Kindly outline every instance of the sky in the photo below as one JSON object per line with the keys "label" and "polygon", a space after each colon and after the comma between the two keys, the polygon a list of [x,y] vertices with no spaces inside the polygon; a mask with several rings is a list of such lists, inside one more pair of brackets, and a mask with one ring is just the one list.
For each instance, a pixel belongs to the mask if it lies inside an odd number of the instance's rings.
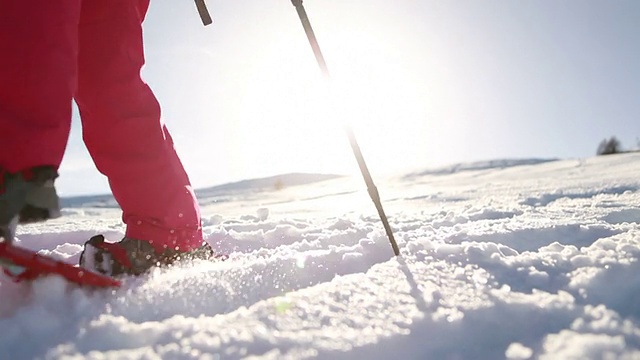
{"label": "sky", "polygon": [[[640,2],[634,0],[598,1],[513,1],[501,0],[437,1],[415,0],[343,0],[305,1],[305,7],[332,75],[330,82],[323,79],[292,3],[284,0],[209,0],[207,4],[215,23],[204,28],[192,1],[153,0],[144,24],[146,64],[142,74],[162,104],[163,118],[171,132],[178,152],[196,188],[289,172],[357,174],[358,169],[344,132],[344,125],[352,126],[374,178],[451,163],[502,158],[579,158],[593,156],[601,139],[617,136],[626,148],[636,148],[640,133]],[[109,192],[106,180],[96,171],[82,143],[77,113],[57,187],[63,196]]]}

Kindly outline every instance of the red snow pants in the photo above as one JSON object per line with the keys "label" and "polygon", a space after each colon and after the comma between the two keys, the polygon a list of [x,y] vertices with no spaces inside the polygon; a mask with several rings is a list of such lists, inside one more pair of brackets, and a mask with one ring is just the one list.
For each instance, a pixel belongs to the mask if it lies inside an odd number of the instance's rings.
{"label": "red snow pants", "polygon": [[127,224],[126,237],[150,241],[158,251],[168,247],[189,250],[200,246],[203,240],[198,206],[190,182],[176,153],[169,133],[160,118],[160,107],[152,91],[139,75],[144,63],[142,25],[150,0],[0,0],[0,168],[13,172],[40,165],[60,166],[70,130],[72,103],[74,98],[80,110],[84,141],[99,171],[107,176],[114,196],[123,210],[123,221]]}

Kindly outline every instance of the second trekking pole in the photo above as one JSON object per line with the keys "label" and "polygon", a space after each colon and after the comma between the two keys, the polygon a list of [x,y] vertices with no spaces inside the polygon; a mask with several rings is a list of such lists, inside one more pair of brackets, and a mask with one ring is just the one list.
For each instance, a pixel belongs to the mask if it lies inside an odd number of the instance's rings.
{"label": "second trekking pole", "polygon": [[[346,132],[355,157],[359,166],[362,175],[367,186],[367,190],[371,198],[374,203],[392,247],[395,255],[399,256],[400,252],[382,205],[378,190],[373,181],[355,136],[353,130],[348,126]],[[296,9],[310,44],[312,48],[319,66],[326,79],[330,81],[330,74],[326,63],[318,43],[303,5],[303,0],[292,0],[292,3]]]}

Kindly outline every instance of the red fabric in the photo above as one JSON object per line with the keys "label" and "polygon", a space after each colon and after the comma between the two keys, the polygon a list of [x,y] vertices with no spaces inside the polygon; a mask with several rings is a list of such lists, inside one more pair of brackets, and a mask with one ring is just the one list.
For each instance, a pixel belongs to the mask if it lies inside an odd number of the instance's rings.
{"label": "red fabric", "polygon": [[115,260],[121,264],[125,267],[131,269],[132,265],[128,255],[127,250],[118,243],[113,243],[103,241],[99,242],[93,243],[94,246],[111,254],[114,260]]}
{"label": "red fabric", "polygon": [[12,172],[39,165],[59,166],[67,141],[70,125],[72,98],[76,99],[81,115],[84,141],[99,171],[108,177],[113,194],[123,210],[123,219],[127,226],[126,236],[149,241],[160,251],[167,246],[189,251],[203,244],[199,210],[190,182],[174,149],[171,136],[160,118],[160,107],[152,91],[140,77],[140,70],[144,63],[142,25],[150,0],[32,0],[26,1],[0,0],[0,122],[0,141],[5,151],[0,152],[0,167]]}
{"label": "red fabric", "polygon": [[51,1],[47,0],[32,0],[26,1],[0,0],[0,138],[2,149],[0,153],[0,166],[10,172],[16,172],[27,167],[42,165],[58,165],[62,159],[70,128],[72,97],[75,87],[78,22],[80,11],[80,0]]}

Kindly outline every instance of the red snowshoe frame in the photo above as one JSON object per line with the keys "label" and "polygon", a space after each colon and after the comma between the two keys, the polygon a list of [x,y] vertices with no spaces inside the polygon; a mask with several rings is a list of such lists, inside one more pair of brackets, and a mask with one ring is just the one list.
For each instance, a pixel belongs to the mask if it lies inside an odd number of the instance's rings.
{"label": "red snowshoe frame", "polygon": [[0,242],[0,265],[6,274],[17,281],[25,281],[32,280],[40,276],[53,275],[58,275],[73,283],[83,286],[94,287],[119,287],[121,282],[108,276],[99,274],[70,264],[65,262],[53,259],[30,250],[12,245],[7,242]]}

